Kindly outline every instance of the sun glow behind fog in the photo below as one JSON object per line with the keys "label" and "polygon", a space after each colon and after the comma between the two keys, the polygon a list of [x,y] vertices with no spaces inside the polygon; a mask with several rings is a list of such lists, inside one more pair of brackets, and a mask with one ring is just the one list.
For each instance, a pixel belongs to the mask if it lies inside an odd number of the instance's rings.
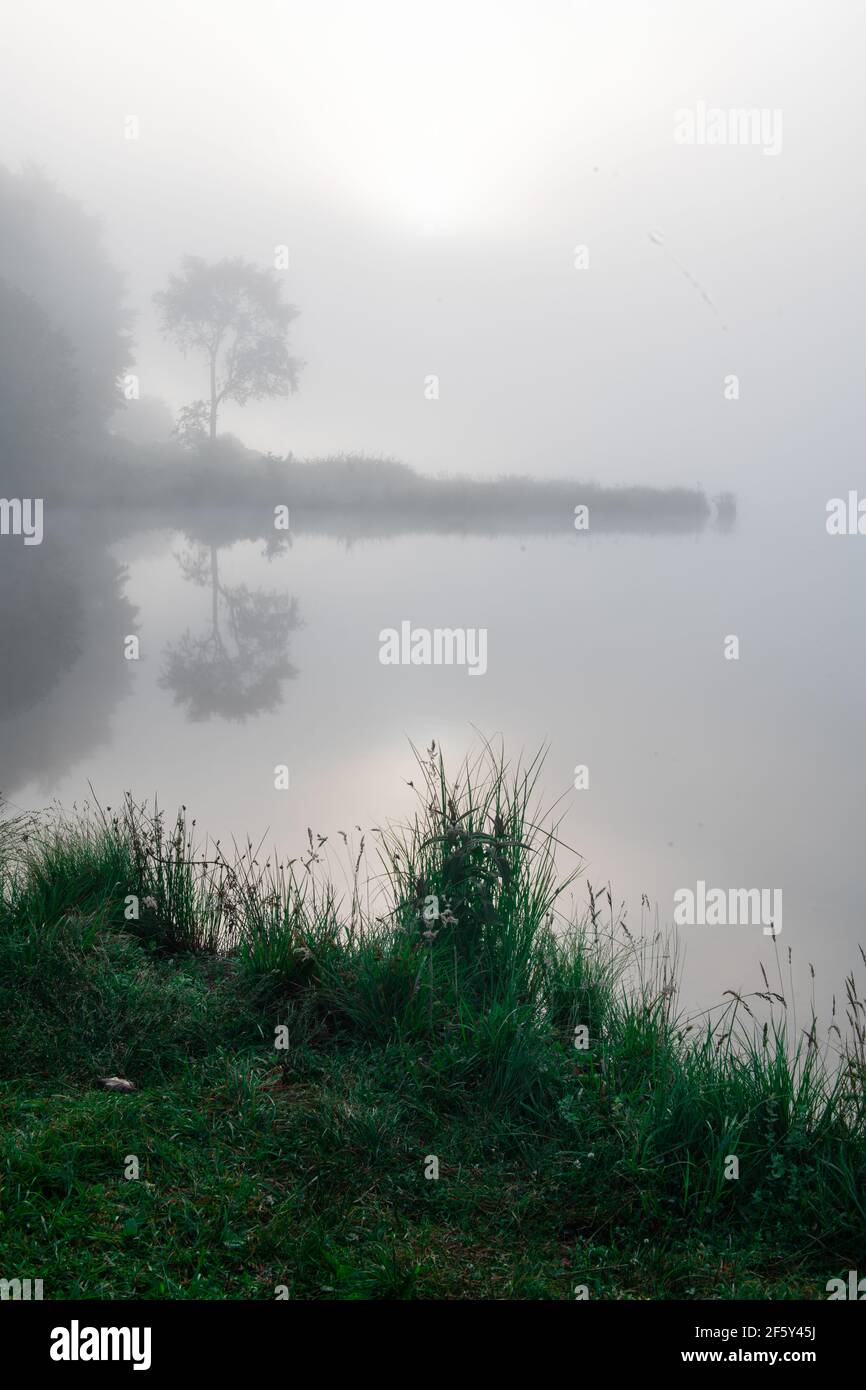
{"label": "sun glow behind fog", "polygon": [[[86,10],[59,10],[53,0],[31,0],[43,57],[53,70],[57,103],[66,116],[54,133],[52,172],[63,178],[65,159],[79,171],[82,163],[114,158],[124,179],[129,177],[130,147],[115,137],[129,112],[141,119],[142,139],[136,151],[141,171],[160,177],[183,161],[183,181],[281,191],[300,207],[313,190],[324,204],[359,208],[370,222],[396,235],[465,237],[500,233],[522,208],[567,199],[580,188],[578,166],[609,157],[631,110],[645,110],[654,77],[646,75],[647,19],[644,7],[626,0],[614,17],[602,7],[565,0],[547,0],[542,19],[521,0],[437,0],[435,7],[416,0],[247,0],[159,0],[126,10],[120,27],[113,0],[91,0]],[[21,90],[14,102],[39,117],[31,93]],[[83,40],[82,22],[100,36],[98,50]],[[63,61],[72,44],[80,51],[74,68]],[[552,172],[555,186],[539,188]],[[44,152],[22,147],[22,157]]]}
{"label": "sun glow behind fog", "polygon": [[[713,374],[729,371],[735,337],[740,370],[768,371],[790,405],[780,362],[813,360],[813,335],[792,331],[794,304],[857,342],[850,228],[864,203],[840,131],[853,130],[861,109],[862,16],[849,1],[846,34],[816,25],[781,0],[734,0],[717,12],[671,0],[544,0],[268,0],[156,0],[118,10],[116,0],[88,0],[84,7],[29,0],[3,34],[0,75],[6,118],[0,130],[0,163],[14,169],[34,158],[72,199],[102,219],[108,253],[126,277],[140,380],[174,412],[202,393],[198,364],[174,351],[158,332],[152,297],[186,253],[272,263],[277,246],[290,248],[286,294],[301,310],[294,343],[307,364],[297,396],[228,407],[224,424],[253,448],[309,455],[358,450],[392,455],[422,470],[550,475],[603,469],[608,481],[703,484],[718,491],[756,482],[753,461],[720,430],[705,438],[702,411]],[[759,150],[689,149],[674,141],[674,112],[697,102],[784,109],[785,154],[768,161]],[[790,475],[776,442],[778,409],[764,390],[751,444]],[[728,342],[719,322],[677,263],[701,283],[730,323]],[[421,386],[430,372],[443,377],[442,401],[431,408]],[[576,271],[574,248],[591,250],[591,272]],[[812,274],[815,244],[822,246],[820,285]],[[140,139],[124,138],[129,116],[140,122]],[[672,380],[680,382],[678,410],[669,409]]]}
{"label": "sun glow behind fog", "polygon": [[[425,235],[474,235],[504,221],[519,205],[541,169],[585,140],[604,152],[605,103],[610,101],[615,70],[598,57],[608,48],[617,67],[631,67],[629,51],[641,42],[640,25],[627,38],[591,18],[585,8],[551,2],[547,13],[552,29],[537,26],[524,6],[501,3],[410,5],[383,0],[370,7],[338,2],[327,5],[327,62],[323,62],[323,10],[274,8],[266,23],[260,11],[251,62],[259,61],[268,28],[277,24],[280,34],[271,36],[274,51],[291,55],[283,85],[263,87],[257,100],[274,102],[274,128],[284,126],[287,118],[302,123],[307,172],[324,186],[338,186],[366,208],[368,215],[398,231]],[[592,36],[594,60],[590,68],[585,56]]]}

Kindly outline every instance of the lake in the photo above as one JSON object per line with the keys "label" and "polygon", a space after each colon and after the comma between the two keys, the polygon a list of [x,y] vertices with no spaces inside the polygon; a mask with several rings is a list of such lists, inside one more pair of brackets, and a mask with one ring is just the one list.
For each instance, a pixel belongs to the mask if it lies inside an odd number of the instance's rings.
{"label": "lake", "polygon": [[[663,926],[673,922],[675,892],[697,886],[776,890],[784,895],[782,930],[774,944],[758,924],[679,926],[686,1006],[698,1010],[718,1001],[724,988],[761,989],[759,959],[775,977],[774,948],[788,977],[788,946],[802,1024],[812,989],[823,1012],[858,959],[866,897],[862,757],[866,675],[863,653],[866,537],[828,537],[818,496],[786,511],[748,499],[728,530],[711,524],[684,534],[453,535],[417,530],[380,539],[297,532],[279,539],[245,538],[228,515],[202,512],[186,530],[153,518],[71,511],[47,521],[44,546],[24,549],[14,536],[0,542],[4,592],[0,726],[0,789],[11,805],[32,810],[58,799],[67,809],[92,797],[114,806],[126,789],[173,812],[183,802],[205,834],[277,845],[281,856],[301,852],[309,827],[339,848],[338,834],[406,817],[413,807],[411,742],[424,748],[434,737],[454,765],[486,737],[501,736],[512,758],[548,747],[540,787],[596,891],[608,884],[634,930],[655,915],[640,906],[645,893]],[[485,630],[486,670],[473,676],[467,666],[382,664],[380,632],[411,627]],[[274,788],[276,765],[288,769],[288,790]],[[726,659],[725,642],[739,639],[739,659]]]}

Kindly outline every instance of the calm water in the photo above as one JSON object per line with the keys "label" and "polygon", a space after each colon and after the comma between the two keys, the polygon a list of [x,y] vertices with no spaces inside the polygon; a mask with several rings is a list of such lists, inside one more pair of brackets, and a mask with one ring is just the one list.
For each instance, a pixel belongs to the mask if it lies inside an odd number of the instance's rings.
{"label": "calm water", "polygon": [[[745,506],[734,530],[675,536],[533,536],[490,539],[421,534],[352,542],[301,534],[269,556],[263,540],[234,540],[226,518],[203,518],[198,536],[229,538],[215,549],[173,529],[72,516],[37,549],[5,546],[0,788],[13,805],[28,808],[87,800],[91,783],[102,804],[114,804],[126,788],[173,811],[182,801],[211,836],[267,838],[287,854],[300,850],[308,827],[327,835],[402,817],[412,808],[410,739],[423,747],[434,736],[454,761],[478,744],[474,730],[503,737],[512,755],[549,743],[542,793],[564,816],[562,836],[581,853],[591,883],[607,884],[638,926],[642,892],[657,904],[662,924],[672,921],[674,891],[703,879],[709,886],[782,888],[785,903],[779,954],[791,946],[800,1000],[809,998],[808,961],[814,962],[821,1007],[856,962],[865,927],[863,736],[866,671],[863,655],[865,539],[827,538],[819,505],[792,518]],[[757,960],[774,956],[759,926],[679,928],[685,955],[684,998],[694,1008],[715,1002],[725,987],[760,988]],[[459,667],[392,667],[379,664],[379,631],[406,621],[425,627],[485,627],[488,634],[488,673],[475,678]],[[274,791],[273,768],[282,762],[290,769],[290,790]],[[723,659],[727,634],[740,637],[740,661]],[[124,637],[139,637],[140,660],[124,660]],[[589,790],[571,786],[578,763],[589,767]]]}

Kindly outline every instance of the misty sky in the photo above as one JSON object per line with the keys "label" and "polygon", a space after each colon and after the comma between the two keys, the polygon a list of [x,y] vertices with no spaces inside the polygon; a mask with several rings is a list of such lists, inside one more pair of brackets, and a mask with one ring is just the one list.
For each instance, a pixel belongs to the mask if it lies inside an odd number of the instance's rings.
{"label": "misty sky", "polygon": [[[308,362],[296,397],[224,410],[220,423],[255,447],[312,456],[342,449],[391,454],[428,471],[590,476],[606,481],[698,483],[771,497],[801,483],[818,484],[821,498],[854,484],[862,404],[860,326],[863,316],[864,135],[860,118],[866,13],[859,3],[582,3],[265,3],[53,3],[31,0],[6,12],[0,56],[0,160],[13,170],[34,159],[73,197],[102,217],[110,253],[128,277],[142,391],[177,407],[205,393],[202,369],[159,339],[151,297],[187,251],[212,259],[238,254],[270,266],[276,244],[291,248],[285,295],[300,307],[292,349]],[[776,158],[755,147],[689,147],[674,143],[674,112],[698,103],[781,109],[784,141]],[[732,371],[741,378],[741,400],[724,402],[723,378]],[[424,399],[424,377],[439,374],[440,400]],[[577,244],[589,247],[589,269],[572,265]],[[139,118],[140,139],[124,140],[124,120]],[[707,292],[715,313],[683,270]]]}

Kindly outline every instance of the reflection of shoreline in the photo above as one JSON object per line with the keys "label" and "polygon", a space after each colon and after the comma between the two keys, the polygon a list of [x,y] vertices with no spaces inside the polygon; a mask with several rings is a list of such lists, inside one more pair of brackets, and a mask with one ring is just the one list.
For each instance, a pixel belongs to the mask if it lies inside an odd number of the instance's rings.
{"label": "reflection of shoreline", "polygon": [[[578,542],[593,536],[612,535],[674,536],[699,533],[706,530],[729,532],[736,528],[734,517],[716,515],[706,498],[700,511],[680,514],[659,512],[650,516],[610,512],[590,504],[590,528],[575,531],[570,514],[553,516],[545,513],[522,515],[491,511],[483,515],[459,517],[392,508],[379,511],[284,504],[280,498],[254,506],[246,497],[243,505],[210,498],[198,504],[110,506],[89,515],[89,520],[104,526],[107,545],[146,531],[181,531],[194,543],[221,546],[243,540],[259,540],[275,547],[291,544],[291,538],[306,535],[345,540],[382,540],[400,537],[432,535],[492,539],[499,537],[575,538]],[[275,505],[290,505],[290,531],[275,531],[272,511]],[[73,503],[62,509],[73,519],[80,513]]]}
{"label": "reflection of shoreline", "polygon": [[[371,516],[334,509],[291,509],[291,530],[274,531],[272,507],[240,507],[207,501],[199,506],[110,508],[92,518],[104,526],[104,544],[112,545],[146,532],[181,532],[194,544],[225,546],[241,541],[262,541],[274,550],[291,546],[292,539],[304,536],[328,538],[343,542],[380,541],[399,538],[433,536],[493,540],[497,538],[540,538],[563,541],[573,538],[577,544],[593,536],[645,536],[674,537],[708,531],[730,533],[735,529],[735,520],[722,520],[709,513],[697,521],[688,517],[617,522],[600,516],[590,531],[575,531],[572,526],[555,525],[542,517],[521,519],[506,517],[489,519],[487,523],[464,521],[462,525],[447,519],[395,514]],[[69,506],[63,510],[73,518],[77,509]]]}
{"label": "reflection of shoreline", "polygon": [[[38,548],[0,547],[0,651],[0,790],[8,797],[30,781],[46,789],[108,741],[114,708],[132,691],[135,663],[125,656],[128,638],[139,635],[138,611],[125,593],[129,542],[152,527],[186,530],[193,544],[201,515],[188,527],[162,509],[145,514],[91,507],[47,505],[46,539]],[[284,683],[298,674],[289,657],[290,633],[303,624],[292,596],[243,583],[231,586],[219,580],[216,530],[226,533],[225,544],[247,537],[229,513],[208,529],[204,563],[192,555],[183,576],[208,589],[210,621],[199,634],[188,632],[163,652],[162,684],[192,719],[222,718],[239,720],[277,708],[284,696]],[[284,532],[266,547],[273,555],[290,542]],[[248,533],[256,536],[260,511]]]}
{"label": "reflection of shoreline", "polygon": [[[552,539],[574,537],[578,540],[595,535],[633,534],[638,535],[665,535],[692,534],[704,530],[711,520],[710,514],[696,518],[687,516],[655,517],[651,520],[624,516],[620,518],[591,512],[592,526],[586,531],[576,531],[568,517],[564,526],[552,518],[541,516],[520,517],[490,514],[473,518],[440,517],[396,512],[369,514],[332,508],[306,509],[291,507],[291,535],[328,537],[340,540],[380,540],[401,537],[430,535],[492,539],[499,537],[543,537]],[[178,514],[178,527],[188,533],[198,525],[218,525],[223,511],[204,506],[198,513],[183,512]],[[227,525],[243,527],[243,539],[263,539],[267,533],[255,528],[262,513],[246,512],[225,513]],[[138,509],[135,516],[141,517],[142,511]]]}
{"label": "reflection of shoreline", "polygon": [[37,551],[3,553],[3,602],[0,619],[4,660],[0,674],[0,775],[6,795],[32,780],[42,789],[55,785],[59,777],[108,741],[112,712],[132,687],[130,664],[124,659],[124,639],[137,631],[137,611],[125,594],[126,567],[111,555],[91,519],[82,517],[69,529],[57,515],[51,533]]}

